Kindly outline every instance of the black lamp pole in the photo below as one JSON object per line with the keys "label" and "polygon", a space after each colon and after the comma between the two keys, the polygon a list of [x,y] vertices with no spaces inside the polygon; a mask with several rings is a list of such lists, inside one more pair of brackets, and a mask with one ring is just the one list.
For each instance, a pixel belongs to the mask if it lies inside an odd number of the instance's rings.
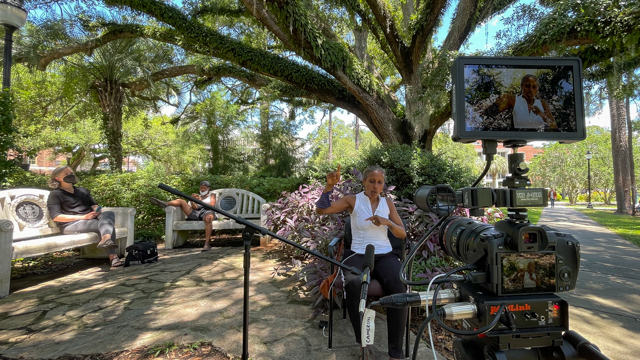
{"label": "black lamp pole", "polygon": [[10,85],[12,58],[13,33],[17,29],[12,26],[3,24],[5,31],[4,43],[3,66],[3,74],[2,89],[9,89]]}
{"label": "black lamp pole", "polygon": [[587,208],[593,208],[593,206],[591,202],[591,185],[590,166],[590,161],[592,157],[593,156],[591,151],[587,151],[586,156],[585,156],[588,162],[588,201]]}
{"label": "black lamp pole", "polygon": [[2,24],[5,30],[3,60],[3,73],[2,90],[10,88],[12,57],[13,33],[20,28],[25,24],[27,16],[27,12],[23,7],[23,0],[0,0],[0,24]]}

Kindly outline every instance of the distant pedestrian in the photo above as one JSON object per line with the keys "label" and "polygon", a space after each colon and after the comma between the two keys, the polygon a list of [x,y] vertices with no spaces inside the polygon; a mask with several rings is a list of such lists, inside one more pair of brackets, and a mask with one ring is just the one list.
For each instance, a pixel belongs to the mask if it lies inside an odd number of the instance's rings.
{"label": "distant pedestrian", "polygon": [[555,201],[557,194],[556,192],[552,187],[549,193],[550,204],[551,208],[554,208]]}

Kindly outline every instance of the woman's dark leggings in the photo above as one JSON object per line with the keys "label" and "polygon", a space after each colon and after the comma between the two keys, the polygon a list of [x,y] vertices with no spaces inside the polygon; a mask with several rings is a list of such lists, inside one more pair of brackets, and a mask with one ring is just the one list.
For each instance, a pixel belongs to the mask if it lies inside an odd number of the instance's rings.
{"label": "woman's dark leggings", "polygon": [[[78,220],[64,227],[62,231],[63,234],[70,234],[94,232],[99,233],[101,237],[108,234],[111,234],[111,239],[116,243],[115,220],[115,214],[110,211],[104,211],[97,218],[89,220]],[[109,249],[106,251],[110,254],[114,254],[116,253],[114,249]]]}
{"label": "woman's dark leggings", "polygon": [[[406,292],[406,286],[400,281],[399,276],[401,265],[400,259],[394,254],[388,253],[386,254],[380,254],[375,256],[374,270],[371,275],[371,279],[377,279],[380,283],[385,294],[389,295]],[[407,312],[407,308],[387,308],[387,323],[389,356],[393,358],[405,358],[402,349],[406,323]],[[357,342],[361,344],[360,319],[358,308],[360,300],[361,282],[361,278],[358,276],[349,272],[345,272],[345,288],[347,296],[346,301],[347,311],[354,330]],[[362,270],[364,254],[356,254],[344,261],[344,264]],[[345,250],[345,258],[354,253],[349,250]]]}

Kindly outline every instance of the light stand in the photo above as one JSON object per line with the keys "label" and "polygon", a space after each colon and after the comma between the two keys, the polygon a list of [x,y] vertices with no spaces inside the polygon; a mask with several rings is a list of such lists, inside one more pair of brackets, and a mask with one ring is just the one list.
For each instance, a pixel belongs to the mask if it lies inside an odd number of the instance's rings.
{"label": "light stand", "polygon": [[593,209],[593,206],[591,202],[591,185],[590,166],[590,161],[593,155],[591,151],[587,151],[585,156],[588,162],[588,201],[587,208]]}
{"label": "light stand", "polygon": [[25,24],[27,16],[27,12],[23,7],[23,0],[0,0],[0,24],[4,25],[5,32],[4,43],[3,66],[3,75],[2,90],[10,88],[12,57],[13,33]]}
{"label": "light stand", "polygon": [[338,266],[359,276],[363,276],[363,272],[356,268],[345,265],[342,263],[280,236],[241,217],[236,216],[192,197],[176,189],[163,184],[158,184],[159,188],[175,195],[181,197],[233,220],[237,223],[245,226],[242,235],[244,246],[244,259],[243,263],[244,271],[243,320],[243,345],[242,360],[249,360],[248,350],[249,328],[249,321],[248,317],[249,307],[249,290],[250,268],[250,241],[257,232],[264,236],[268,235],[317,257],[330,263]]}

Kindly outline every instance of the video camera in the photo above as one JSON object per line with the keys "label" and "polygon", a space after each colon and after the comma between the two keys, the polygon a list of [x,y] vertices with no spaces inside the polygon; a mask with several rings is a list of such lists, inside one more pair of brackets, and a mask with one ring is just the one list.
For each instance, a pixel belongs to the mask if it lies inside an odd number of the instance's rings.
{"label": "video camera", "polygon": [[[593,345],[569,329],[568,304],[556,294],[575,290],[580,264],[580,244],[572,235],[556,231],[546,226],[532,225],[528,220],[527,207],[547,207],[548,191],[543,188],[530,188],[531,182],[527,176],[529,170],[524,157],[517,149],[534,140],[558,141],[568,143],[584,140],[586,136],[582,92],[582,64],[579,58],[503,58],[459,57],[452,66],[452,105],[454,124],[453,140],[466,143],[481,140],[487,163],[483,173],[471,187],[454,190],[447,185],[422,186],[414,192],[414,201],[418,207],[442,218],[431,231],[436,231],[441,248],[448,254],[466,265],[451,271],[471,270],[464,275],[442,280],[434,291],[417,294],[398,294],[379,299],[380,305],[390,307],[433,305],[435,319],[448,330],[465,336],[454,341],[455,360],[564,359],[607,359]],[[502,183],[504,188],[476,188],[488,171],[499,141],[515,150],[507,156],[509,174]],[[467,217],[448,215],[458,208],[468,209],[470,216],[483,216],[485,207],[507,207],[509,217],[492,225]],[[462,319],[462,330],[449,328],[440,320],[440,316],[450,320]],[[443,282],[454,282],[453,288],[438,292]],[[404,263],[403,268],[415,254],[415,248]],[[422,238],[421,243],[431,235],[430,231]],[[403,279],[408,285],[418,283]],[[436,311],[436,304],[445,306]]]}

